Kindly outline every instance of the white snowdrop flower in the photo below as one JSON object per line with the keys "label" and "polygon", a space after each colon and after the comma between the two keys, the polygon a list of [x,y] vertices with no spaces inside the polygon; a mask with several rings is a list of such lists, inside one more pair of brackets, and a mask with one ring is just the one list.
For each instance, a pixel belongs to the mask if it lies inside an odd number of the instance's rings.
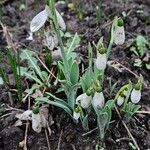
{"label": "white snowdrop flower", "polygon": [[62,30],[63,31],[67,30],[66,29],[66,25],[62,17],[58,11],[56,9],[56,14],[58,23]]}
{"label": "white snowdrop flower", "polygon": [[141,97],[141,83],[137,83],[131,93],[131,101],[134,103],[138,103],[140,101]]}
{"label": "white snowdrop flower", "polygon": [[97,56],[95,63],[97,68],[100,70],[105,70],[107,63],[107,58],[106,53],[102,54],[98,53]]}
{"label": "white snowdrop flower", "polygon": [[131,93],[131,101],[134,103],[138,103],[140,101],[141,97],[141,90],[139,90],[133,89]]}
{"label": "white snowdrop flower", "polygon": [[85,93],[84,93],[80,95],[76,98],[76,104],[80,104],[82,108],[88,108],[91,103],[92,97],[93,96],[89,96]]}
{"label": "white snowdrop flower", "polygon": [[123,19],[119,18],[118,17],[117,24],[115,27],[114,36],[114,43],[117,45],[122,45],[125,41],[125,36],[124,23]]}
{"label": "white snowdrop flower", "polygon": [[117,100],[117,105],[120,106],[124,103],[125,97],[120,95],[119,96]]}
{"label": "white snowdrop flower", "polygon": [[125,41],[125,35],[124,26],[119,27],[121,26],[116,26],[114,38],[114,43],[117,45],[122,45]]}
{"label": "white snowdrop flower", "polygon": [[30,30],[31,32],[35,32],[39,30],[45,23],[48,17],[49,13],[49,8],[47,5],[44,10],[37,14],[32,20],[30,26]]}
{"label": "white snowdrop flower", "polygon": [[95,92],[92,102],[92,103],[94,107],[95,108],[100,109],[98,108],[103,108],[105,101],[104,97],[103,92]]}
{"label": "white snowdrop flower", "polygon": [[76,121],[77,120],[80,118],[80,112],[78,112],[74,111],[73,113],[73,117]]}
{"label": "white snowdrop flower", "polygon": [[35,114],[32,112],[32,128],[35,132],[40,133],[42,129],[42,124],[41,117],[39,113]]}

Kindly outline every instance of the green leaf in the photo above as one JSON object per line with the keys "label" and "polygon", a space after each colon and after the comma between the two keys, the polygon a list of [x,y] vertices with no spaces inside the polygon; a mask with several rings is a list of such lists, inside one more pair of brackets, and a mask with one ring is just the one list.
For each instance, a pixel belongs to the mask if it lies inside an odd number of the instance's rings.
{"label": "green leaf", "polygon": [[147,69],[150,70],[150,64],[145,64]]}
{"label": "green leaf", "polygon": [[105,133],[105,128],[107,123],[108,117],[107,113],[101,113],[99,114],[101,115],[97,116],[97,120],[99,131],[99,135],[102,140],[104,139]]}
{"label": "green leaf", "polygon": [[89,130],[88,119],[88,114],[85,114],[87,115],[83,118],[82,119],[82,126],[85,130]]}
{"label": "green leaf", "polygon": [[141,59],[135,59],[134,62],[134,66],[138,67],[142,67],[142,63]]}
{"label": "green leaf", "polygon": [[44,102],[49,104],[52,105],[59,107],[63,109],[72,117],[72,112],[70,108],[64,103],[60,101],[57,100],[53,101],[50,100],[46,97],[39,97],[35,99],[35,101],[40,102]]}
{"label": "green leaf", "polygon": [[78,83],[79,75],[79,69],[78,65],[76,61],[75,60],[71,68],[70,79],[72,84],[74,85]]}
{"label": "green leaf", "polygon": [[28,69],[24,67],[20,67],[20,74],[21,76],[25,76],[35,81],[36,83],[41,84],[43,83],[34,75],[31,74],[34,74],[30,71],[27,71]]}
{"label": "green leaf", "polygon": [[34,57],[35,53],[29,50],[23,50],[23,51],[20,56],[21,59],[23,60],[27,60],[28,62],[29,67],[33,68],[42,80],[43,82],[44,80],[44,79],[42,75],[41,71],[37,63],[37,59]]}

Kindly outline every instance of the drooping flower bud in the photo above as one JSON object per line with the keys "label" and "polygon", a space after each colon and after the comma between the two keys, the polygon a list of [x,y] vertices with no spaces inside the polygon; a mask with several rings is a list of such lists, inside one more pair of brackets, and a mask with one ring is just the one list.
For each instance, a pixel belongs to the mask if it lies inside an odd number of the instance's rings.
{"label": "drooping flower bud", "polygon": [[74,109],[73,116],[74,119],[77,120],[80,118],[80,108],[78,107]]}
{"label": "drooping flower bud", "polygon": [[95,92],[94,96],[93,97],[92,103],[94,107],[94,108],[98,109],[103,108],[105,101],[104,97],[103,92]]}
{"label": "drooping flower bud", "polygon": [[119,18],[118,17],[117,24],[115,27],[114,36],[114,43],[117,45],[122,45],[125,41],[125,34],[124,27],[124,23],[123,19]]}
{"label": "drooping flower bud", "polygon": [[39,113],[36,114],[32,112],[32,128],[35,132],[40,133],[42,129],[42,126],[41,117]]}
{"label": "drooping flower bud", "polygon": [[97,57],[95,62],[96,66],[99,70],[105,70],[107,62],[107,59],[106,52],[105,48],[100,48],[97,53]]}
{"label": "drooping flower bud", "polygon": [[88,108],[91,103],[92,98],[91,94],[89,97],[86,93],[84,93],[80,95],[76,98],[76,104],[82,105],[80,106],[83,108]]}
{"label": "drooping flower bud", "polygon": [[124,103],[125,98],[124,91],[120,93],[117,100],[117,105],[120,106]]}
{"label": "drooping flower bud", "polygon": [[136,104],[137,103],[140,101],[141,97],[141,84],[139,83],[137,83],[131,93],[131,101]]}

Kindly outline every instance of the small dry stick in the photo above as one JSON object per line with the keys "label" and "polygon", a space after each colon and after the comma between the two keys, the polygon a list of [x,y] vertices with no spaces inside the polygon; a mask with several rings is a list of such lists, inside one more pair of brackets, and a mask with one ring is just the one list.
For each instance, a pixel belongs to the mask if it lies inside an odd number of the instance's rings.
{"label": "small dry stick", "polygon": [[56,79],[57,79],[55,75],[48,69],[41,59],[37,56],[36,57],[46,70]]}
{"label": "small dry stick", "polygon": [[99,128],[97,127],[93,129],[88,132],[87,132],[81,135],[84,136],[85,136],[92,133],[93,132]]}
{"label": "small dry stick", "polygon": [[146,114],[150,114],[150,111],[138,111],[135,113]]}
{"label": "small dry stick", "polygon": [[60,146],[62,138],[63,130],[61,130],[60,137],[59,138],[57,150],[60,150]]}
{"label": "small dry stick", "polygon": [[48,150],[51,150],[49,141],[48,134],[46,128],[44,129],[45,131],[46,140],[47,142]]}
{"label": "small dry stick", "polygon": [[[136,141],[132,135],[130,131],[124,121],[122,120],[122,122],[124,126],[132,140],[134,144],[137,149],[137,150],[141,150],[140,149]],[[121,115],[120,114],[120,113],[115,105],[115,109],[120,119],[122,119]]]}
{"label": "small dry stick", "polygon": [[[24,141],[24,150],[27,150],[27,141],[28,131],[29,125],[29,121],[27,121],[26,126],[25,134]],[[30,108],[30,95],[28,98],[28,111]],[[26,82],[28,89],[29,87],[29,86],[27,82]]]}
{"label": "small dry stick", "polygon": [[[113,61],[119,64],[119,65],[132,74],[138,79],[141,77],[139,76],[132,71],[128,68],[117,61],[115,60]],[[143,82],[145,87],[148,87],[146,82],[145,81]]]}

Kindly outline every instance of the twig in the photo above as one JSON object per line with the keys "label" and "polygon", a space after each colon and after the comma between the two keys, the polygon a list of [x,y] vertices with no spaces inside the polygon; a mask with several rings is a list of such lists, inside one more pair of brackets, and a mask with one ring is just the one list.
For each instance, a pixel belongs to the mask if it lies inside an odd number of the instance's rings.
{"label": "twig", "polygon": [[[27,121],[26,126],[25,134],[24,141],[24,150],[27,150],[27,141],[28,131],[29,125],[29,121]],[[28,111],[30,108],[30,95],[28,98]],[[27,81],[26,84],[27,82],[27,87],[29,87]]]}
{"label": "twig", "polygon": [[[113,61],[119,64],[119,65],[132,74],[138,79],[141,77],[139,76],[128,68],[117,61],[115,60]],[[147,87],[147,84],[144,80],[143,82],[145,87]]]}
{"label": "twig", "polygon": [[130,141],[131,139],[125,137],[123,138],[117,139],[116,142],[119,142],[123,140],[127,140]]}
{"label": "twig", "polygon": [[4,35],[6,39],[7,44],[10,49],[11,47],[13,51],[17,54],[17,51],[13,43],[12,36],[12,35],[8,30],[6,26],[4,26],[4,25],[0,20],[0,24],[3,30]]}
{"label": "twig", "polygon": [[56,79],[57,79],[55,75],[48,69],[41,59],[37,56],[36,57],[46,70]]}
{"label": "twig", "polygon": [[46,128],[44,129],[45,131],[46,140],[47,142],[48,150],[51,150],[49,141],[48,134]]}
{"label": "twig", "polygon": [[[131,138],[134,144],[137,149],[137,150],[141,150],[140,149],[136,141],[132,135],[130,131],[124,121],[122,120],[122,122],[124,126],[128,133],[128,134]],[[120,114],[120,113],[115,105],[115,109],[120,119],[122,119],[121,115]]]}
{"label": "twig", "polygon": [[81,135],[84,136],[85,136],[92,133],[93,132],[99,128],[97,127]]}
{"label": "twig", "polygon": [[8,113],[0,117],[0,119],[1,119],[8,116],[14,114],[12,113]]}
{"label": "twig", "polygon": [[59,137],[59,138],[57,150],[60,150],[60,146],[62,138],[63,131],[62,129]]}
{"label": "twig", "polygon": [[136,111],[136,113],[145,114],[150,114],[150,111]]}

